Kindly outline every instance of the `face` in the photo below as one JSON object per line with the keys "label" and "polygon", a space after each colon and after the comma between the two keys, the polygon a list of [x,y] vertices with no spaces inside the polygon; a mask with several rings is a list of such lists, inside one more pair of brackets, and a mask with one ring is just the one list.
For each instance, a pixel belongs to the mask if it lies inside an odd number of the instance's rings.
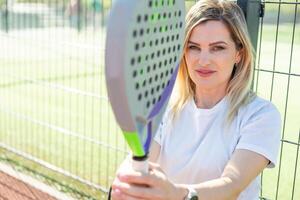
{"label": "face", "polygon": [[201,23],[195,27],[192,31],[189,39],[187,45],[185,52],[185,56],[188,72],[190,77],[196,86],[196,90],[202,89],[207,90],[222,89],[226,90],[229,81],[232,73],[234,64],[240,62],[240,53],[239,53],[227,27],[223,22],[214,20],[210,20]]}

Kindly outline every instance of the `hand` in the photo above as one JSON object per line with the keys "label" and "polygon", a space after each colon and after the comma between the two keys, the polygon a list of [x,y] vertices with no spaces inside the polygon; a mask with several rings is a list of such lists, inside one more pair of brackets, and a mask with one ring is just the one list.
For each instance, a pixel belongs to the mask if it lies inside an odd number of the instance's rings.
{"label": "hand", "polygon": [[148,174],[143,174],[139,172],[135,172],[131,170],[120,170],[112,186],[112,199],[115,200],[174,200],[179,199],[177,200],[182,200],[187,193],[186,189],[177,186],[168,180],[166,176],[157,164],[150,163],[150,170]]}

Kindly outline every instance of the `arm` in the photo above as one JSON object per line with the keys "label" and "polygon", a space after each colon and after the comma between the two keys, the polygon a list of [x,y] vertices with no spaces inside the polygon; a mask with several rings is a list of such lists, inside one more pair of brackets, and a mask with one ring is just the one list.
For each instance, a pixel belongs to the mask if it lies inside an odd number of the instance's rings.
{"label": "arm", "polygon": [[[221,177],[213,180],[193,185],[192,186],[197,190],[200,200],[227,200],[236,199],[239,195],[249,184],[253,180],[257,177],[268,164],[268,160],[259,154],[248,150],[236,150],[231,159],[226,166]],[[163,173],[158,169],[154,167],[149,175],[145,175],[138,173],[133,173],[119,176],[121,182],[113,187],[119,189],[124,199],[162,199],[183,200],[187,193],[186,185],[178,185],[171,183]],[[143,185],[147,185],[147,187],[141,186]]]}
{"label": "arm", "polygon": [[[264,157],[254,152],[246,150],[236,150],[232,157],[226,166],[221,177],[220,178],[194,185],[193,186],[197,191],[199,195],[200,199],[211,200],[225,200],[236,199],[239,195],[263,170],[268,164],[268,160]],[[185,188],[184,185],[178,185],[179,188]],[[182,198],[183,197],[188,192],[183,192]]]}

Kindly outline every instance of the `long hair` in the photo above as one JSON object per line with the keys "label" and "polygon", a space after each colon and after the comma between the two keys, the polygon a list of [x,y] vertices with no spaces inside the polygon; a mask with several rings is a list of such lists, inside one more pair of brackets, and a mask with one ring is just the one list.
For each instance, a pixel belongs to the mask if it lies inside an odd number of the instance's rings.
{"label": "long hair", "polygon": [[[184,52],[185,52],[190,35],[194,27],[203,22],[210,20],[217,20],[222,22],[226,25],[237,48],[241,53],[241,61],[235,65],[227,88],[226,95],[229,101],[229,107],[227,119],[227,123],[231,123],[241,106],[247,104],[255,96],[250,88],[253,71],[253,47],[252,47],[248,32],[245,19],[242,11],[236,3],[223,0],[200,0],[193,6],[191,8],[187,14],[186,18],[186,22],[184,46]],[[188,99],[194,97],[195,93],[195,85],[188,74],[184,53],[183,54],[181,60],[174,91],[172,95],[170,104],[174,119],[180,111],[181,111]]]}

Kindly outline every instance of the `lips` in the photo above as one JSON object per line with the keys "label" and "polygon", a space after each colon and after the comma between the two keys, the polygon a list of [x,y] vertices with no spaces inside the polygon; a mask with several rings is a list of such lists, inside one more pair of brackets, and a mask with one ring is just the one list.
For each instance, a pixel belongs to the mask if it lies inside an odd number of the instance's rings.
{"label": "lips", "polygon": [[216,71],[211,70],[207,69],[200,69],[196,70],[197,74],[201,76],[202,77],[208,77],[215,73]]}

